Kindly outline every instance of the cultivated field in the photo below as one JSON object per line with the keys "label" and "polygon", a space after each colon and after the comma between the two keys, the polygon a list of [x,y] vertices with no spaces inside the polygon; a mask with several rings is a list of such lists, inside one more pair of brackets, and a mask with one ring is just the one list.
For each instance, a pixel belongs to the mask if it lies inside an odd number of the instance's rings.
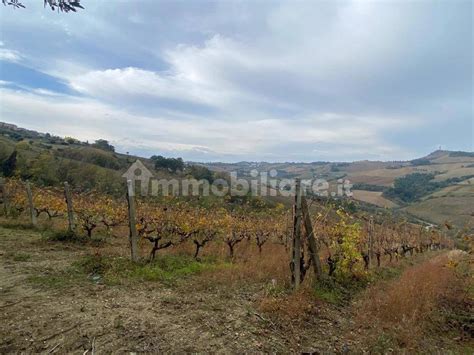
{"label": "cultivated field", "polygon": [[353,190],[353,198],[357,200],[372,204],[383,208],[392,208],[397,207],[397,204],[387,199],[382,196],[382,192],[371,191],[357,190]]}
{"label": "cultivated field", "polygon": [[[308,163],[238,163],[232,164],[216,163],[208,164],[209,168],[218,171],[237,171],[244,175],[256,168],[266,171],[273,169],[277,170],[281,176],[290,177],[310,178],[314,177],[323,178],[334,184],[340,178],[348,179],[352,184],[362,184],[364,188],[361,187],[354,189],[354,199],[383,208],[397,209],[401,207],[400,211],[408,212],[412,215],[430,222],[439,224],[449,221],[460,228],[470,224],[473,229],[474,223],[470,218],[470,198],[474,191],[473,179],[474,171],[474,158],[470,152],[452,152],[439,150],[432,153],[427,156],[410,162],[404,161],[396,162],[362,161],[346,163],[332,163],[328,162]],[[412,203],[400,204],[400,201],[393,201],[382,195],[381,189],[391,188],[397,178],[401,178],[414,173],[433,175],[433,182],[444,182],[448,181],[447,186]],[[450,197],[446,201],[446,205],[442,206],[442,200],[423,202],[434,197]],[[372,186],[376,188],[376,191],[364,189]],[[449,183],[449,179],[460,179]]]}
{"label": "cultivated field", "polygon": [[472,202],[474,197],[470,196],[457,196],[455,197],[438,197],[429,199],[415,203],[405,208],[406,211],[418,217],[438,224],[442,224],[448,220],[460,227],[472,228],[474,224],[474,208]]}

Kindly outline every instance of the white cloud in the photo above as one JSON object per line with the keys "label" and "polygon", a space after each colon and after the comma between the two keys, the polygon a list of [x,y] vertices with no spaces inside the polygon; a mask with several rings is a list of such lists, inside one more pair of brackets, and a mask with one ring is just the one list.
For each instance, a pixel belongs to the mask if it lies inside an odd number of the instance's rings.
{"label": "white cloud", "polygon": [[166,71],[158,72],[132,67],[90,71],[76,75],[66,74],[65,78],[69,80],[70,86],[80,93],[114,102],[131,103],[151,97],[170,99],[204,105],[210,105],[218,109],[232,109],[233,104],[241,105],[244,101],[248,103],[256,103],[264,99],[254,93],[248,94],[237,84],[225,78],[226,72],[246,70],[257,70],[252,57],[242,51],[239,44],[230,39],[215,36],[205,42],[203,47],[179,45],[172,50],[168,50],[164,55],[169,67]]}
{"label": "white cloud", "polygon": [[[203,3],[199,5],[148,1],[132,12],[123,10],[127,4],[118,4],[114,10],[98,2],[91,3],[87,13],[64,17],[49,17],[36,5],[34,19],[17,19],[25,29],[29,24],[42,40],[19,41],[13,52],[3,48],[6,60],[28,62],[28,66],[58,78],[80,94],[81,98],[54,95],[48,88],[32,90],[29,94],[4,91],[4,113],[22,122],[84,139],[107,138],[128,149],[163,150],[191,157],[244,157],[311,160],[314,152],[330,157],[345,155],[399,158],[407,144],[419,148],[422,140],[428,140],[429,134],[416,134],[421,128],[430,129],[429,124],[455,119],[462,123],[471,108],[472,88],[465,89],[472,66],[472,31],[469,25],[470,44],[463,30],[466,15],[455,7],[442,4],[438,8],[424,2],[262,2],[253,4],[238,2]],[[45,51],[45,40],[57,43]],[[13,34],[5,42],[15,44]],[[433,126],[431,133],[438,134],[437,128]],[[405,138],[405,133],[412,133],[411,139]]]}
{"label": "white cloud", "polygon": [[185,101],[189,101],[207,103],[211,101],[207,94],[206,90],[198,85],[194,85],[179,75],[165,74],[159,74],[151,71],[143,70],[138,68],[128,67],[129,68],[109,69],[102,71],[92,71],[85,74],[72,78],[70,82],[71,87],[81,93],[94,97],[116,101],[125,99],[131,101],[144,98],[143,96],[179,99]]}
{"label": "white cloud", "polygon": [[[2,117],[6,117],[17,124],[41,131],[46,127],[52,133],[64,136],[73,136],[83,140],[107,139],[115,143],[124,151],[135,151],[166,152],[183,156],[188,159],[206,159],[211,155],[215,157],[233,157],[237,160],[243,156],[264,159],[271,156],[275,160],[285,160],[285,156],[278,156],[281,145],[302,144],[310,155],[313,148],[321,144],[333,146],[331,157],[339,155],[338,144],[342,147],[350,146],[355,149],[365,150],[370,149],[373,155],[387,156],[387,145],[378,138],[382,125],[364,126],[366,120],[383,121],[383,118],[372,118],[335,115],[330,119],[325,115],[281,120],[262,118],[243,121],[225,121],[218,119],[203,119],[199,116],[179,120],[162,117],[153,117],[129,113],[91,99],[63,96],[58,100],[55,96],[43,91],[29,93],[0,88]],[[397,152],[396,147],[390,147],[390,152]],[[399,126],[394,119],[392,129]],[[38,121],[38,112],[42,113],[42,119]]]}
{"label": "white cloud", "polygon": [[0,48],[0,61],[15,62],[13,63],[19,62],[22,60],[22,56],[18,51],[10,49],[4,48]]}

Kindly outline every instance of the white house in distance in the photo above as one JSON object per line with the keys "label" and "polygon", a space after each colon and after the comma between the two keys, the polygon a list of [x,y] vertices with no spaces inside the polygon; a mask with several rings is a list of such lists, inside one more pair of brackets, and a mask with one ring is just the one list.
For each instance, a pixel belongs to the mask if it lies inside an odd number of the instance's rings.
{"label": "white house in distance", "polygon": [[150,180],[154,177],[152,172],[150,172],[148,168],[139,160],[137,159],[122,176],[124,178],[128,181],[128,180],[132,181],[132,185],[135,192],[136,185],[136,181],[140,181],[140,188],[142,196],[148,195]]}

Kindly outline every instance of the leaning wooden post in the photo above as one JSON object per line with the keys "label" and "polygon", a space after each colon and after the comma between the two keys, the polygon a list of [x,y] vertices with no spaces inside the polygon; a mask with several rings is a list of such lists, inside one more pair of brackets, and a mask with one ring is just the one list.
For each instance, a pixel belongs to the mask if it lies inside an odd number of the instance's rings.
{"label": "leaning wooden post", "polygon": [[134,196],[135,196],[134,186],[131,180],[127,180],[127,198],[128,204],[129,226],[130,231],[129,235],[129,239],[131,251],[131,258],[134,263],[138,260],[137,232],[136,225],[136,212]]}
{"label": "leaning wooden post", "polygon": [[67,206],[68,224],[68,230],[71,232],[75,232],[75,224],[74,220],[73,203],[69,185],[68,182],[64,182],[64,190],[65,198]]}
{"label": "leaning wooden post", "polygon": [[314,231],[311,220],[308,205],[305,196],[302,196],[301,198],[303,218],[305,226],[306,236],[308,243],[308,247],[310,256],[312,261],[313,267],[317,280],[322,280],[323,276],[322,268],[319,256],[319,251],[314,235]]}
{"label": "leaning wooden post", "polygon": [[293,286],[296,291],[299,287],[301,282],[301,220],[302,216],[301,201],[301,183],[300,179],[296,179],[295,198],[295,210],[293,232],[293,242],[292,265],[292,276]]}
{"label": "leaning wooden post", "polygon": [[36,225],[37,224],[37,220],[34,207],[33,200],[33,196],[31,188],[30,182],[27,181],[26,184],[26,188],[28,199],[29,209],[30,213],[31,223],[32,225]]}
{"label": "leaning wooden post", "polygon": [[375,230],[374,224],[374,220],[373,216],[370,216],[369,222],[368,235],[368,252],[369,264],[368,262],[369,268],[372,266],[373,260],[373,248],[374,228]]}

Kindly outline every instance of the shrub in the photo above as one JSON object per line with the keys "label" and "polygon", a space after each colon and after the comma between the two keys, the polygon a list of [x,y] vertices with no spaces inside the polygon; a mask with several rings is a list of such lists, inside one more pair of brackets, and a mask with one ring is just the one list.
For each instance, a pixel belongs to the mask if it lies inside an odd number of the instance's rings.
{"label": "shrub", "polygon": [[60,231],[47,231],[44,235],[47,239],[52,241],[67,242],[83,243],[87,240],[84,237],[79,235],[75,232],[67,230],[64,230]]}

